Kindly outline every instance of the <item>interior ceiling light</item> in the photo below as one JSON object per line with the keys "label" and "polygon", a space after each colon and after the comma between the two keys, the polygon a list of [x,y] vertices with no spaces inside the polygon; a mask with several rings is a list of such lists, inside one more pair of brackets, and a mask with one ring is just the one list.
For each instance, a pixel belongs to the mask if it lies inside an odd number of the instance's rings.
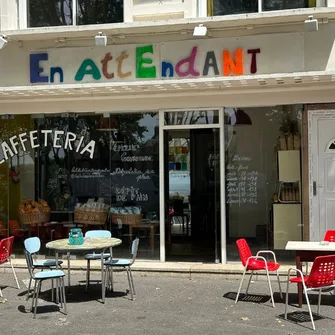
{"label": "interior ceiling light", "polygon": [[207,34],[207,26],[206,28],[203,24],[199,24],[199,26],[195,27],[193,32],[193,36],[206,36]]}
{"label": "interior ceiling light", "polygon": [[318,20],[316,19],[314,19],[313,15],[309,16],[308,15],[308,19],[304,21],[305,29],[305,30],[309,32],[313,32],[318,31]]}
{"label": "interior ceiling light", "polygon": [[0,49],[3,49],[5,47],[8,42],[8,41],[5,36],[1,35],[0,38]]}
{"label": "interior ceiling light", "polygon": [[95,45],[98,46],[106,47],[107,45],[107,36],[101,32],[99,32],[98,35],[95,36]]}

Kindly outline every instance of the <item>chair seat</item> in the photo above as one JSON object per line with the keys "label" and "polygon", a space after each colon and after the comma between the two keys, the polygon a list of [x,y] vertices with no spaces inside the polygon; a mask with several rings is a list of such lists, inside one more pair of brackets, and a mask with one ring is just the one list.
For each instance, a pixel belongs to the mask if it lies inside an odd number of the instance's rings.
{"label": "chair seat", "polygon": [[50,271],[42,271],[35,274],[34,273],[34,278],[38,280],[48,279],[64,277],[65,275],[63,271],[59,270],[52,270]]}
{"label": "chair seat", "polygon": [[[86,260],[97,260],[101,259],[101,253],[99,254],[91,253],[93,254],[86,254],[85,257]],[[110,253],[104,253],[103,256],[104,259],[106,259],[110,257],[111,256]]]}
{"label": "chair seat", "polygon": [[[36,268],[54,267],[57,265],[57,263],[55,259],[48,259],[46,260],[41,260],[35,261],[33,266]],[[59,260],[58,263],[58,266],[62,264],[64,262]]]}
{"label": "chair seat", "polygon": [[[302,283],[302,277],[300,276],[296,277],[293,277],[288,280],[292,283]],[[303,279],[304,282],[306,282],[309,277],[310,276],[304,276]]]}
{"label": "chair seat", "polygon": [[113,259],[104,262],[104,265],[109,266],[121,267],[130,266],[131,264],[131,260],[127,259]]}
{"label": "chair seat", "polygon": [[[255,271],[258,270],[265,270],[266,268],[265,262],[261,260],[251,259],[249,262],[247,270]],[[269,271],[275,271],[279,269],[280,265],[280,264],[272,262],[267,262],[268,270]]]}

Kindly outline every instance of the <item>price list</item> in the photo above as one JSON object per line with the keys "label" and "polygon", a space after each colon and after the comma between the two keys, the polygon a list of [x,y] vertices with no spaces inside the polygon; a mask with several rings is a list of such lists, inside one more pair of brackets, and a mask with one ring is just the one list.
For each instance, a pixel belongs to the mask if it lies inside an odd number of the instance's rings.
{"label": "price list", "polygon": [[232,163],[227,165],[226,184],[226,202],[230,204],[257,204],[258,202],[257,188],[258,178],[258,171],[253,170],[249,170],[248,162],[250,162],[251,158],[242,156],[234,155],[233,158]]}

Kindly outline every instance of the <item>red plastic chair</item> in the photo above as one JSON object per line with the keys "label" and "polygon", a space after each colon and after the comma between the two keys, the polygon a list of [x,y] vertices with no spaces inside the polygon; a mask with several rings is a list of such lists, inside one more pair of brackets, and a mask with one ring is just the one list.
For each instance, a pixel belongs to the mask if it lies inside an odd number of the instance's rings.
{"label": "red plastic chair", "polygon": [[18,238],[25,238],[24,233],[23,231],[16,220],[9,220],[9,229],[10,235],[15,237]]}
{"label": "red plastic chair", "polygon": [[324,237],[324,241],[333,242],[335,242],[335,230],[329,230],[327,231],[326,232]]}
{"label": "red plastic chair", "polygon": [[[320,256],[316,258],[312,266],[310,274],[308,276],[304,276],[302,272],[298,269],[294,268],[290,268],[288,271],[287,282],[286,299],[285,304],[285,319],[287,319],[288,294],[289,288],[289,284],[292,283],[296,284],[298,283],[302,283],[305,296],[313,328],[315,331],[315,327],[308,296],[308,291],[315,290],[319,290],[318,304],[317,311],[318,315],[320,311],[321,297],[321,292],[323,289],[327,289],[335,287],[334,283],[335,273],[335,255],[331,255],[329,256]],[[290,277],[291,271],[295,271],[300,276],[296,277]]]}
{"label": "red plastic chair", "polygon": [[[272,303],[273,307],[275,307],[272,289],[270,279],[269,272],[276,272],[280,293],[281,298],[283,298],[282,293],[279,276],[278,270],[280,266],[277,262],[274,252],[267,250],[262,250],[257,253],[256,256],[253,256],[247,243],[245,239],[240,239],[236,241],[236,242],[240,257],[242,263],[244,267],[244,271],[237,294],[236,298],[235,303],[237,303],[242,286],[245,275],[247,271],[251,271],[250,277],[246,291],[247,296],[252,277],[254,273],[258,271],[265,270],[266,272]],[[274,262],[269,262],[262,256],[259,254],[270,254],[273,256]]]}
{"label": "red plastic chair", "polygon": [[[17,286],[18,289],[21,289],[20,288],[16,274],[13,266],[11,260],[12,249],[13,249],[14,236],[11,236],[0,241],[0,264],[5,264],[3,263],[9,262],[11,266],[15,279]],[[2,292],[0,287],[0,296],[3,297]]]}

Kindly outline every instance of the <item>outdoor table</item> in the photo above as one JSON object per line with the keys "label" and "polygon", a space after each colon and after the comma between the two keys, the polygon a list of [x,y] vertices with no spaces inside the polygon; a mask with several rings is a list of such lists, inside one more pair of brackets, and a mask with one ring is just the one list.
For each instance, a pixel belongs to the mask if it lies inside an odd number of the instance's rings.
{"label": "outdoor table", "polygon": [[[58,264],[58,253],[67,253],[68,281],[68,289],[70,289],[70,283],[71,285],[70,276],[70,254],[76,252],[91,252],[96,251],[101,253],[101,265],[102,287],[102,301],[105,302],[105,296],[104,292],[105,288],[103,282],[103,269],[104,261],[103,254],[105,250],[109,248],[111,257],[112,259],[112,248],[121,244],[123,242],[119,239],[115,238],[89,237],[85,237],[82,245],[69,245],[69,238],[65,239],[55,240],[48,243],[46,245],[47,248],[55,251],[56,264]],[[57,296],[57,303],[58,301],[58,290],[56,290]]]}
{"label": "outdoor table", "polygon": [[[302,262],[314,262],[315,258],[319,256],[331,255],[335,255],[335,242],[329,242],[326,244],[321,244],[320,242],[300,241],[288,241],[285,250],[291,251],[295,251],[296,255],[296,268],[302,271]],[[302,284],[298,282],[298,301],[299,307],[302,307],[302,301],[303,291]]]}

